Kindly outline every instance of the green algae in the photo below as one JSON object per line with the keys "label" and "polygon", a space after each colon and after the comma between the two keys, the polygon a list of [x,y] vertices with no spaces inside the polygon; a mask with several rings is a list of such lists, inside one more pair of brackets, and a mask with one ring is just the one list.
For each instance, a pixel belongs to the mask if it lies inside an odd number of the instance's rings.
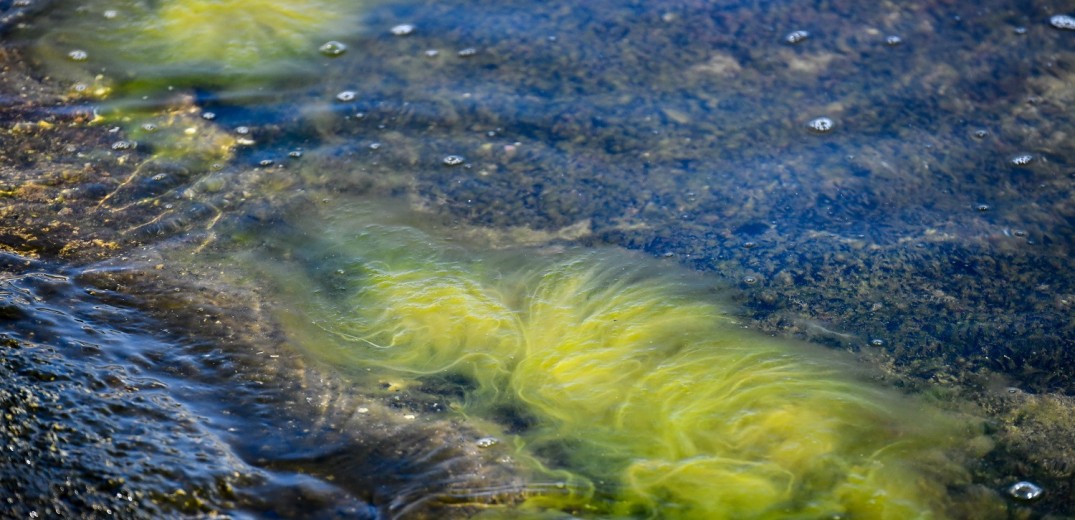
{"label": "green algae", "polygon": [[168,2],[153,2],[141,0],[110,0],[92,5],[61,9],[54,13],[58,23],[50,23],[35,40],[34,55],[51,73],[72,79],[84,79],[102,75],[128,91],[154,90],[162,87],[263,86],[270,80],[305,72],[319,54],[317,49],[325,40],[353,33],[358,27],[363,3],[340,0],[318,0],[307,2],[290,2],[279,0],[240,1],[234,0],[188,0]]}
{"label": "green algae", "polygon": [[481,251],[386,218],[345,211],[306,237],[283,246],[299,267],[264,267],[290,301],[281,318],[294,340],[312,357],[331,364],[369,386],[391,385],[394,390],[418,388],[432,380],[456,381],[453,408],[478,422],[500,421],[519,447],[518,457],[563,480],[571,492],[535,493],[523,504],[524,511],[565,510],[585,515],[678,518],[797,518],[802,517],[945,518],[954,506],[948,489],[970,481],[959,457],[981,455],[980,431],[979,421],[955,416],[863,381],[851,363],[831,353],[746,331],[731,318],[702,280],[620,251]]}

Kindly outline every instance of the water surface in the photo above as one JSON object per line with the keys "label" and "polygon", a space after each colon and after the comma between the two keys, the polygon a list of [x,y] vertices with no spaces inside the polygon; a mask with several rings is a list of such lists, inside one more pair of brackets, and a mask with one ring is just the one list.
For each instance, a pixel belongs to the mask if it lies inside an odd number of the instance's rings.
{"label": "water surface", "polygon": [[[957,500],[982,500],[1015,514],[1071,514],[1072,414],[1071,137],[1072,32],[1050,17],[1075,12],[1075,6],[1027,2],[857,4],[849,2],[591,2],[584,5],[516,2],[319,2],[316,6],[266,2],[264,11],[302,13],[295,26],[260,18],[249,4],[218,2],[244,22],[225,27],[177,15],[204,3],[114,1],[3,6],[4,116],[1,244],[12,256],[4,272],[12,326],[3,360],[36,368],[63,365],[76,381],[137,378],[150,400],[113,403],[109,395],[74,396],[60,380],[8,385],[15,409],[36,398],[15,392],[20,386],[64,396],[75,415],[57,422],[90,438],[146,437],[131,424],[103,419],[157,413],[163,425],[146,446],[198,445],[169,452],[133,443],[124,487],[94,481],[108,444],[58,441],[96,454],[77,463],[55,461],[39,446],[30,462],[55,470],[31,480],[11,468],[4,477],[26,508],[121,508],[117,493],[143,491],[145,497],[124,502],[132,515],[174,511],[387,516],[449,510],[466,516],[491,503],[516,503],[529,497],[527,466],[503,461],[510,448],[475,449],[491,428],[472,416],[468,424],[444,406],[467,385],[450,379],[417,392],[394,393],[310,358],[279,316],[298,299],[228,259],[280,253],[279,237],[315,234],[316,220],[390,199],[457,240],[482,238],[483,248],[623,246],[693,270],[731,289],[711,296],[741,323],[765,334],[810,339],[878,368],[873,383],[928,396],[937,406],[984,419],[993,450],[963,467],[971,479]],[[422,450],[391,455],[392,438],[427,438],[435,463]],[[1026,479],[1046,489],[1036,501],[1016,500],[1008,487]],[[42,425],[4,431],[10,445],[47,436]],[[302,264],[316,283],[330,283],[334,270],[315,262]],[[223,49],[219,56],[189,42],[201,30]],[[428,477],[444,474],[489,477],[493,485]],[[69,466],[77,493],[54,486]],[[92,344],[100,353],[85,359],[67,344]],[[102,423],[118,423],[118,435],[105,436]],[[77,323],[107,332],[91,337]]]}

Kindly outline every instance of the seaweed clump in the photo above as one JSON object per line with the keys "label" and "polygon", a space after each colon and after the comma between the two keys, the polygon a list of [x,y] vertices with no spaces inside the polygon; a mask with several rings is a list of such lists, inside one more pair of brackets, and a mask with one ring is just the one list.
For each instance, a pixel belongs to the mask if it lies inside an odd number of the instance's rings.
{"label": "seaweed clump", "polygon": [[[574,492],[533,493],[523,510],[567,510],[576,514],[681,518],[789,518],[793,517],[944,518],[960,506],[949,490],[970,484],[961,456],[978,457],[988,450],[979,421],[950,414],[856,378],[854,365],[830,352],[745,331],[689,275],[658,272],[658,266],[619,251],[492,253],[481,255],[405,225],[359,224],[345,217],[287,247],[307,272],[325,273],[308,279],[292,268],[280,269],[277,279],[292,305],[281,314],[295,341],[311,355],[373,385],[386,381],[460,381],[455,409],[481,422],[504,420],[504,409],[525,420],[503,425],[519,445],[519,456],[571,485]],[[976,511],[995,511],[995,497],[978,493]]]}

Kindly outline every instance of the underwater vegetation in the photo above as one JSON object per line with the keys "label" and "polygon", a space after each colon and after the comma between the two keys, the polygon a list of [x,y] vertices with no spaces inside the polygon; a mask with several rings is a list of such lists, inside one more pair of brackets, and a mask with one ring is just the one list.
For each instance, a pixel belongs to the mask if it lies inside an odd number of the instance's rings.
{"label": "underwater vegetation", "polygon": [[856,378],[854,365],[828,352],[743,330],[716,302],[712,290],[696,278],[619,251],[503,251],[479,253],[406,224],[372,223],[351,211],[335,216],[333,223],[280,243],[295,266],[261,264],[289,301],[281,317],[293,340],[312,357],[336,367],[362,384],[403,389],[453,385],[453,406],[463,417],[501,428],[493,435],[513,437],[520,460],[530,460],[538,473],[565,483],[566,492],[532,493],[515,513],[557,510],[596,517],[727,518],[944,518],[952,511],[951,487],[966,485],[970,479],[959,458],[989,451],[976,420],[955,416]]}
{"label": "underwater vegetation", "polygon": [[[328,58],[318,48],[330,39],[343,39],[358,32],[364,3],[345,0],[321,0],[290,2],[283,0],[183,0],[162,2],[146,0],[105,0],[88,4],[74,2],[64,3],[19,31],[16,38],[26,39],[29,57],[38,70],[69,85],[68,99],[92,102],[93,124],[117,125],[126,135],[113,144],[117,154],[139,146],[150,152],[150,164],[137,172],[138,176],[164,163],[169,170],[183,171],[184,178],[205,173],[211,167],[218,169],[232,157],[235,145],[254,142],[248,139],[231,137],[210,121],[216,116],[202,108],[201,95],[240,103],[292,91],[284,86],[290,83],[311,84]],[[125,180],[120,188],[129,189],[140,180],[137,175]],[[122,198],[110,193],[108,203]],[[267,94],[267,87],[280,87]]]}
{"label": "underwater vegetation", "polygon": [[125,89],[167,86],[226,86],[296,73],[319,57],[318,46],[330,39],[355,32],[363,3],[344,0],[289,1],[285,0],[181,0],[161,2],[141,0],[108,0],[90,5],[77,5],[59,11],[60,20],[47,26],[35,41],[34,55],[55,74],[76,76],[77,71],[89,77],[102,74]]}

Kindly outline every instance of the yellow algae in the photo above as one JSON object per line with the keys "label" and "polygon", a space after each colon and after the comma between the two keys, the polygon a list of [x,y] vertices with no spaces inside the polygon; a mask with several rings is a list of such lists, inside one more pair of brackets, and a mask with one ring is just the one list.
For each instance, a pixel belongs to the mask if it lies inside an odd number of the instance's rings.
{"label": "yellow algae", "polygon": [[[407,225],[363,224],[364,217],[344,216],[293,246],[304,269],[280,268],[277,278],[292,304],[283,316],[293,338],[313,356],[355,374],[371,374],[376,379],[437,377],[460,381],[460,412],[487,426],[505,409],[514,410],[524,423],[511,425],[521,460],[531,460],[537,469],[555,471],[578,492],[536,492],[520,506],[527,512],[562,510],[581,516],[703,519],[776,518],[946,518],[953,506],[948,489],[970,482],[959,457],[981,455],[962,451],[981,432],[977,420],[949,415],[921,402],[860,380],[852,363],[830,352],[749,332],[731,320],[699,279],[620,251],[573,251],[551,254],[532,249],[512,253],[465,248]],[[304,279],[299,271],[321,273]]]}
{"label": "yellow algae", "polygon": [[342,38],[356,31],[364,2],[345,0],[175,0],[160,2],[145,0],[104,0],[91,6],[75,5],[68,9],[56,9],[55,17],[36,40],[35,54],[55,75],[83,82],[102,72],[129,89],[141,86],[219,86],[254,81],[263,84],[266,77],[284,77],[317,60],[319,45],[332,38]]}
{"label": "yellow algae", "polygon": [[226,69],[249,69],[268,59],[297,55],[316,47],[317,39],[326,31],[338,30],[339,17],[347,18],[350,2],[343,0],[305,0],[300,2],[275,0],[181,0],[163,3],[154,17],[138,29],[138,42],[158,48],[159,57],[171,62],[201,62],[218,64]]}

